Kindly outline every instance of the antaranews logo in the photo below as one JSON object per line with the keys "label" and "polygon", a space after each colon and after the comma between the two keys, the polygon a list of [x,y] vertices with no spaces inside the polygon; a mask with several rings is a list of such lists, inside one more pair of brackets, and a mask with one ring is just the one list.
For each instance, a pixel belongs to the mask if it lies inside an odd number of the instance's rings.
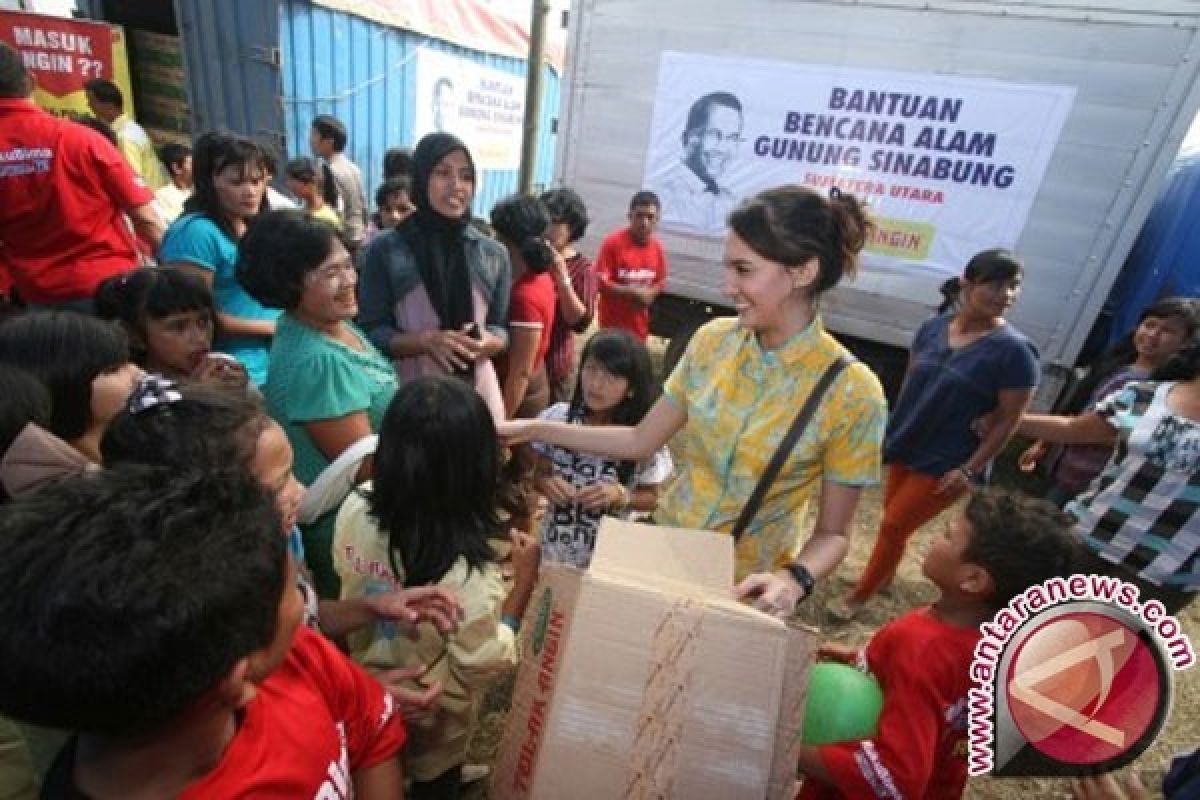
{"label": "antaranews logo", "polygon": [[1141,603],[1138,587],[1110,576],[1077,575],[1049,580],[1020,594],[983,626],[970,671],[973,685],[969,695],[969,774],[978,775],[1059,777],[1091,774],[1116,769],[1132,761],[1153,742],[1167,718],[1172,696],[1172,672],[1189,668],[1196,662],[1194,650],[1178,621],[1156,600]]}

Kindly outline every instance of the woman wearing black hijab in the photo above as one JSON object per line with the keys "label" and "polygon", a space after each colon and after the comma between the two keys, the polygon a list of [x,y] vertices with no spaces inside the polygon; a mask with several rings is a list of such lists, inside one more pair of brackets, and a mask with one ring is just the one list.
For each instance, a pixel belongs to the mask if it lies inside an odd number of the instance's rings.
{"label": "woman wearing black hijab", "polygon": [[471,206],[476,186],[476,169],[466,146],[453,135],[437,132],[423,137],[414,151],[412,165],[412,198],[417,211],[396,229],[376,238],[367,250],[360,282],[360,323],[376,346],[391,357],[403,381],[430,374],[456,374],[472,382],[498,421],[504,418],[503,400],[490,358],[506,348],[511,269],[505,247],[479,233],[470,223]]}

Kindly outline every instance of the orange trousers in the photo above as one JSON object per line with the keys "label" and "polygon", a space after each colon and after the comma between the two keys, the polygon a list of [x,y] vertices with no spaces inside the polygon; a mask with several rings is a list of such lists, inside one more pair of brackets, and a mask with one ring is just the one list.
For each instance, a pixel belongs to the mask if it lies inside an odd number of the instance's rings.
{"label": "orange trousers", "polygon": [[902,559],[909,539],[922,526],[951,505],[966,492],[959,490],[939,494],[935,492],[940,478],[914,471],[902,464],[894,463],[888,467],[880,527],[870,559],[851,596],[854,602],[865,602],[883,586],[891,582]]}

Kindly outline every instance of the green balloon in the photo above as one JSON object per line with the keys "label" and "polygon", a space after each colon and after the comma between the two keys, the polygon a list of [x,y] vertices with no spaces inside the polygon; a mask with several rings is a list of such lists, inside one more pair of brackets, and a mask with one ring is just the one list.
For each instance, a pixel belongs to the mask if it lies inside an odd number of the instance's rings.
{"label": "green balloon", "polygon": [[883,703],[882,690],[873,676],[847,665],[834,662],[819,662],[810,671],[801,743],[808,745],[818,745],[869,738],[876,734]]}

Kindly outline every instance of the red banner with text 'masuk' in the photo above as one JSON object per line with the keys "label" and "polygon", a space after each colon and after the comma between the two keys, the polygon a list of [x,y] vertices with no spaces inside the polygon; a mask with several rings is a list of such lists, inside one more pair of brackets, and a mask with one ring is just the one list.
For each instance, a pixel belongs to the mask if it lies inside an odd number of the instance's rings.
{"label": "red banner with text 'masuk'", "polygon": [[107,24],[17,12],[0,12],[0,39],[18,49],[27,70],[34,76],[38,89],[60,98],[82,90],[84,83],[94,78],[115,79],[113,57],[113,29]]}

